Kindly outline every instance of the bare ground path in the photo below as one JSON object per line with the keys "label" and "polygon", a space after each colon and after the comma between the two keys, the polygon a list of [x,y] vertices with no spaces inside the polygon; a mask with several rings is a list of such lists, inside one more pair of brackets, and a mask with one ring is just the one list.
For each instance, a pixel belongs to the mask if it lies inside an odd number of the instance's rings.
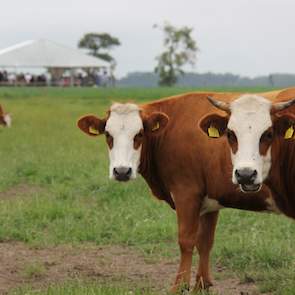
{"label": "bare ground path", "polygon": [[[177,267],[177,262],[167,258],[152,262],[146,259],[144,255],[137,250],[131,248],[119,246],[102,246],[86,245],[77,247],[67,246],[61,246],[38,249],[18,242],[11,242],[7,243],[0,243],[0,294],[6,294],[14,288],[26,285],[30,285],[34,288],[45,288],[49,285],[55,283],[60,283],[71,280],[78,280],[97,281],[98,283],[111,284],[125,282],[128,287],[149,287],[159,292],[159,294],[165,294],[173,280]],[[241,283],[236,277],[231,279],[217,280],[213,289],[218,294],[226,295],[259,294],[256,287],[253,283]]]}

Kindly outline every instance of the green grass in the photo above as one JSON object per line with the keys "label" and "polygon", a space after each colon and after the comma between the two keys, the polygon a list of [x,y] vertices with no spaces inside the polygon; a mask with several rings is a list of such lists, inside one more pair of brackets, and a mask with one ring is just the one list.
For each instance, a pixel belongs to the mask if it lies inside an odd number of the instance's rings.
{"label": "green grass", "polygon": [[[13,115],[13,127],[9,129],[0,129],[0,164],[0,191],[4,191],[20,183],[25,183],[43,188],[29,197],[0,200],[0,241],[22,241],[30,245],[41,246],[64,244],[80,244],[86,242],[92,242],[98,245],[112,244],[131,245],[144,251],[146,255],[154,259],[161,256],[178,256],[175,214],[168,206],[152,197],[146,184],[141,178],[126,184],[115,183],[108,180],[108,170],[107,149],[103,138],[93,139],[82,134],[75,126],[77,118],[86,113],[95,113],[102,116],[112,101],[131,101],[142,102],[193,90],[191,89],[100,89],[0,88],[0,102]],[[295,294],[295,225],[293,221],[281,216],[262,214],[227,209],[221,213],[214,246],[212,264],[222,264],[228,274],[239,276],[242,281],[252,278],[262,291],[277,294]],[[115,291],[110,287],[82,286],[51,287],[44,293],[29,291],[18,291],[14,294],[129,294],[124,288]],[[30,275],[41,270],[33,268],[26,271]],[[254,92],[266,89],[247,89]],[[228,89],[216,89],[224,92]]]}
{"label": "green grass", "polygon": [[13,295],[24,295],[22,294],[29,295],[155,295],[155,293],[149,290],[142,289],[138,289],[134,290],[126,287],[120,287],[98,286],[97,284],[73,283],[68,283],[64,285],[54,285],[50,286],[47,290],[33,290],[29,288],[22,288],[15,291],[10,294]]}
{"label": "green grass", "polygon": [[44,265],[41,264],[37,262],[33,262],[27,265],[26,265],[23,272],[24,278],[29,279],[36,278],[40,277],[45,274],[46,271]]}

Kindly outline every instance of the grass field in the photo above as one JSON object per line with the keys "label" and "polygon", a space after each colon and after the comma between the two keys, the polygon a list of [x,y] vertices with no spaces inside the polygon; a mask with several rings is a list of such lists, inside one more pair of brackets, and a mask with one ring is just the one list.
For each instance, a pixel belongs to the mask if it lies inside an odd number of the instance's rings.
{"label": "grass field", "polygon": [[[120,276],[88,275],[84,268],[81,276],[78,268],[68,276],[61,276],[56,280],[50,280],[51,268],[48,261],[55,256],[54,248],[64,254],[55,254],[60,261],[71,251],[78,251],[82,261],[84,247],[90,257],[94,257],[95,249],[118,249],[112,247],[123,247],[125,257],[136,260],[134,253],[138,253],[152,274],[151,266],[156,265],[161,269],[160,261],[168,265],[171,260],[169,271],[173,274],[177,271],[178,252],[175,214],[166,204],[157,201],[150,195],[148,187],[141,178],[126,184],[115,183],[108,180],[108,168],[107,151],[104,138],[92,139],[84,135],[76,128],[75,123],[78,117],[86,113],[94,113],[103,115],[112,101],[132,101],[141,102],[189,91],[184,89],[77,89],[0,88],[0,102],[13,116],[13,126],[9,129],[0,129],[0,164],[0,239],[5,250],[0,256],[0,286],[11,294],[56,294],[60,295],[75,294],[123,295],[132,294],[163,294],[171,282],[170,278],[161,277],[158,290],[153,287],[153,282],[145,274],[145,268],[137,270],[143,272],[142,277],[134,281],[126,279],[125,275]],[[226,209],[220,215],[212,258],[212,266],[215,279],[227,282],[229,278],[237,278],[242,283],[254,282],[260,293],[287,295],[295,294],[295,222],[283,216],[262,214]],[[2,263],[8,257],[5,251],[9,251],[16,273],[11,274],[10,281],[4,279],[12,269]],[[19,253],[28,253],[19,267],[16,257]],[[76,268],[80,261],[72,255]],[[111,250],[118,254],[120,259],[120,250]],[[251,89],[253,92],[266,89]],[[112,259],[111,255],[105,259]]]}

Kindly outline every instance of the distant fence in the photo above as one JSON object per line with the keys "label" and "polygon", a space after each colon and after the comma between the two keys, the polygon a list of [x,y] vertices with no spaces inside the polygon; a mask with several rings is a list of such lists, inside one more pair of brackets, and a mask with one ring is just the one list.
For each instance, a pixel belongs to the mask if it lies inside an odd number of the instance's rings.
{"label": "distant fence", "polygon": [[[40,82],[36,81],[28,83],[27,83],[23,81],[12,81],[14,82],[2,81],[0,83],[0,87],[44,87],[48,86],[57,87],[71,87],[69,86],[82,87],[93,86],[96,84],[92,82],[82,83],[80,82],[82,81],[74,81],[73,85],[72,83],[71,85],[71,81],[65,80],[62,80],[58,81],[45,81]],[[105,85],[99,85],[102,86],[107,86]]]}
{"label": "distant fence", "polygon": [[20,80],[0,81],[0,87],[44,87],[48,86],[59,87],[69,87],[73,86],[78,87],[85,87],[100,86],[102,87],[115,86],[115,80],[107,80],[100,82],[94,80],[94,79],[90,78],[86,78],[82,79],[76,78],[72,81],[71,78],[65,78],[55,80],[33,81],[28,82],[22,79]]}
{"label": "distant fence", "polygon": [[[49,84],[46,82],[34,82],[30,83],[20,82],[14,81],[16,82],[0,82],[0,87],[23,87],[27,86],[28,87],[32,86],[33,87],[38,87],[51,86],[51,84]],[[58,85],[52,85],[55,86],[60,86]]]}

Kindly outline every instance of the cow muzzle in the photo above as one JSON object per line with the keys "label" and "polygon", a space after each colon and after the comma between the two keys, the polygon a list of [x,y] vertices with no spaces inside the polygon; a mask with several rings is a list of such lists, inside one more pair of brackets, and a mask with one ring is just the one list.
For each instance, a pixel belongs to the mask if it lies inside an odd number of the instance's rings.
{"label": "cow muzzle", "polygon": [[261,188],[262,184],[258,183],[259,184],[255,183],[257,179],[257,174],[258,176],[257,170],[249,168],[244,168],[240,169],[236,169],[235,172],[235,177],[237,182],[240,186],[241,190],[244,192],[258,192]]}
{"label": "cow muzzle", "polygon": [[132,168],[128,167],[119,166],[121,167],[114,168],[113,171],[113,175],[115,179],[115,180],[120,181],[126,181],[130,180],[132,173]]}

